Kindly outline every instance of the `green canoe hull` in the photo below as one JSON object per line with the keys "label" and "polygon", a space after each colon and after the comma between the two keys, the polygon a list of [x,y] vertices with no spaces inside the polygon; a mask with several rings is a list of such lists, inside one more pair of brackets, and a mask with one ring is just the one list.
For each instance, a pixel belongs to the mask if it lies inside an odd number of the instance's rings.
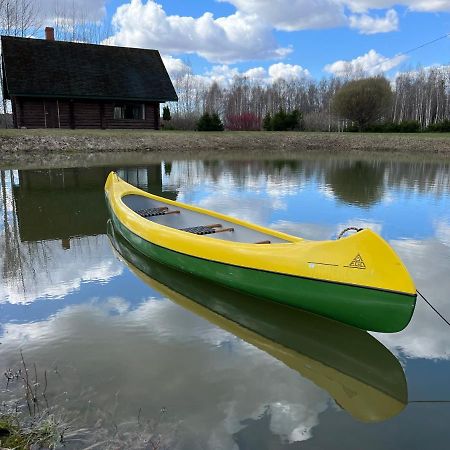
{"label": "green canoe hull", "polygon": [[405,328],[410,321],[415,307],[416,296],[320,280],[304,278],[221,263],[184,254],[156,245],[135,234],[122,224],[110,208],[110,215],[115,229],[137,250],[146,256],[174,268],[246,293],[305,310],[367,330],[382,332],[398,332]]}

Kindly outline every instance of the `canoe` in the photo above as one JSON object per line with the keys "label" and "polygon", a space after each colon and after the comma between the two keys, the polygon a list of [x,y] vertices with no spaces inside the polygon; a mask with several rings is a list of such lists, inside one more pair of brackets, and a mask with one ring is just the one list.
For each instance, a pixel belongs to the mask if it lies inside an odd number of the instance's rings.
{"label": "canoe", "polygon": [[166,199],[143,191],[125,182],[116,173],[110,172],[105,185],[105,194],[110,216],[115,227],[132,246],[148,257],[175,268],[246,293],[299,308],[367,330],[383,332],[397,332],[406,327],[412,317],[416,300],[416,290],[412,279],[402,262],[391,247],[377,234],[367,229],[337,240],[317,241],[306,240],[198,207]]}
{"label": "canoe", "polygon": [[408,399],[407,385],[403,368],[395,356],[375,338],[365,331],[313,314],[277,303],[247,295],[176,270],[146,257],[136,250],[109,224],[108,235],[116,254],[136,276],[151,288],[185,309],[267,353],[329,393],[339,405],[358,421],[374,423],[384,421],[400,413],[406,406]]}

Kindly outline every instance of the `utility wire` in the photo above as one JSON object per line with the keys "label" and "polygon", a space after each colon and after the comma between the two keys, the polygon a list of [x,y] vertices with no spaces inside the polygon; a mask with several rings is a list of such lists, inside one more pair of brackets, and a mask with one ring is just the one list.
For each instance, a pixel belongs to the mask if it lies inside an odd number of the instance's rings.
{"label": "utility wire", "polygon": [[424,43],[418,46],[408,50],[404,52],[401,52],[400,55],[405,55],[422,48],[424,47],[432,44],[448,37],[450,37],[450,33],[447,33],[443,35],[430,41]]}
{"label": "utility wire", "polygon": [[397,53],[395,56],[388,58],[383,61],[380,62],[372,67],[372,70],[387,63],[388,62],[393,60],[401,56],[409,54],[415,51],[432,44],[444,39],[450,37],[450,33],[447,33],[443,35],[421,44],[406,51]]}
{"label": "utility wire", "polygon": [[418,290],[416,290],[417,292],[422,298],[436,313],[446,324],[450,326],[450,322],[432,305]]}

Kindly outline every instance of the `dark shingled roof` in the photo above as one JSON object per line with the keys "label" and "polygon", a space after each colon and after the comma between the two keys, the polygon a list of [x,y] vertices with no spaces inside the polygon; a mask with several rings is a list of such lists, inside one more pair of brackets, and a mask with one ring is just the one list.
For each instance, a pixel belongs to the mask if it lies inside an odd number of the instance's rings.
{"label": "dark shingled roof", "polygon": [[177,95],[158,51],[152,50],[34,39],[1,36],[1,43],[6,82],[4,93],[6,98],[13,96],[29,96],[71,98],[84,98],[151,101],[177,101]]}

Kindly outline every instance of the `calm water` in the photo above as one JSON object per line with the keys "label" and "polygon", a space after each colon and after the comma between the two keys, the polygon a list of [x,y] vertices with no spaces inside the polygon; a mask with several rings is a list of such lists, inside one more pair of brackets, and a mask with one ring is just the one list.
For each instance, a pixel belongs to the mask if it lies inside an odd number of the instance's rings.
{"label": "calm water", "polygon": [[[48,378],[47,397],[51,407],[70,423],[73,434],[67,448],[112,448],[229,449],[448,449],[450,445],[450,328],[420,299],[411,323],[404,332],[393,334],[371,334],[320,318],[254,299],[186,276],[142,258],[107,227],[107,213],[103,196],[103,183],[110,169],[115,169],[129,182],[158,195],[202,206],[309,239],[331,239],[347,226],[370,227],[386,238],[403,259],[420,289],[446,317],[450,318],[450,163],[371,161],[325,158],[282,161],[167,161],[151,166],[1,172],[0,281],[0,371],[20,368],[20,350],[30,368],[34,363],[41,385],[45,370]],[[6,377],[1,381],[0,400],[10,401],[19,396],[20,382],[6,386]]]}

